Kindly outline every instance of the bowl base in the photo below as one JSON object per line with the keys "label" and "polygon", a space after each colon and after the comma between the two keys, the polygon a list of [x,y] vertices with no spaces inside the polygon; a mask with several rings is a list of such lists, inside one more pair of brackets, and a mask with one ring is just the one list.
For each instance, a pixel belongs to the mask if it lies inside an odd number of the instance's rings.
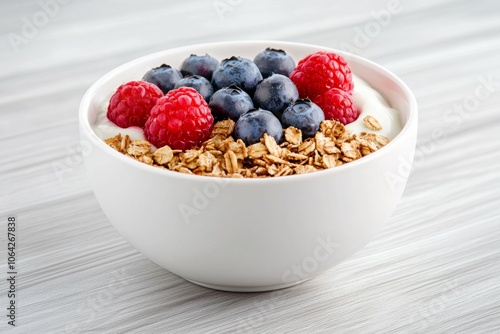
{"label": "bowl base", "polygon": [[194,280],[186,279],[188,281],[194,284],[204,287],[216,290],[231,292],[262,292],[282,289],[291,287],[302,283],[312,278],[308,278],[301,281],[289,283],[277,284],[273,285],[255,286],[239,286],[221,285],[211,284],[200,282]]}

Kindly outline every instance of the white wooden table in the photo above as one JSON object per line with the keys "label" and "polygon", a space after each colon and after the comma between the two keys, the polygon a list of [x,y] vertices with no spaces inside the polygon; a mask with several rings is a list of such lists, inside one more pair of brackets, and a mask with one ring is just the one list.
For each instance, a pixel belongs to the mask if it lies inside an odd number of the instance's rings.
{"label": "white wooden table", "polygon": [[[0,241],[1,285],[0,300],[0,333],[500,333],[500,1],[407,0],[347,1],[298,1],[200,0],[185,2],[151,0],[135,1],[4,0],[0,5]],[[92,194],[82,162],[79,143],[77,112],[80,99],[92,82],[114,67],[140,56],[167,48],[203,42],[249,39],[264,39],[303,42],[345,49],[376,61],[394,71],[415,91],[420,109],[419,134],[416,161],[403,199],[379,236],[348,261],[310,281],[275,295],[268,293],[226,293],[195,286],[152,263],[130,246],[111,226]],[[8,325],[7,217],[16,216],[16,327]]]}

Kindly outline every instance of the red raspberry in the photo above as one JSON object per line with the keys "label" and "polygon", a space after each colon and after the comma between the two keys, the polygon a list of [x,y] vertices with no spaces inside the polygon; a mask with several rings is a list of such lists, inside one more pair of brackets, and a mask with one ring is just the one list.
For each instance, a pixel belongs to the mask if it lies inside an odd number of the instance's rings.
{"label": "red raspberry", "polygon": [[324,51],[319,51],[309,55],[299,61],[296,67],[289,76],[296,86],[299,92],[300,98],[312,98],[332,88],[338,88],[350,93],[353,88],[352,75],[351,70],[344,58],[336,53]]}
{"label": "red raspberry", "polygon": [[132,126],[136,126],[143,127],[148,117],[151,110],[154,106],[159,98],[163,96],[163,92],[155,85],[142,81],[131,81],[120,86],[113,95],[110,100],[107,112],[108,119],[120,127],[125,128]]}
{"label": "red raspberry", "polygon": [[360,111],[353,103],[349,94],[342,90],[335,88],[333,88],[313,98],[312,101],[318,105],[322,109],[327,120],[334,119],[346,125],[356,120],[360,116]]}
{"label": "red raspberry", "polygon": [[209,138],[213,125],[214,120],[208,105],[200,94],[194,89],[190,87],[182,87],[169,91],[165,96],[159,99],[153,108],[144,128],[145,138],[158,148],[167,145],[174,149],[184,150],[193,148]]}

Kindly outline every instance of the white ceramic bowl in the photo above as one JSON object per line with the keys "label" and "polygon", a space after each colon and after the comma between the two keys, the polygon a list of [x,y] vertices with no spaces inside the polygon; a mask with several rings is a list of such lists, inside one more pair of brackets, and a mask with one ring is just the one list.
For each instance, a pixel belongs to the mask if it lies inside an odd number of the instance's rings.
{"label": "white ceramic bowl", "polygon": [[[87,91],[80,105],[80,127],[82,143],[86,148],[85,161],[92,187],[102,209],[116,229],[136,248],[152,261],[193,283],[212,288],[231,291],[264,291],[292,286],[331,268],[361,248],[374,237],[392,213],[405,187],[414,153],[417,131],[417,106],[413,94],[401,80],[384,68],[363,58],[321,46],[271,41],[245,41],[204,44],[178,48],[149,55],[120,66],[102,77]],[[121,83],[139,79],[149,69],[163,63],[179,67],[183,59],[192,54],[210,54],[219,59],[240,55],[251,59],[267,47],[282,48],[296,60],[319,50],[331,50],[343,54],[354,72],[382,94],[398,112],[403,129],[394,140],[382,149],[361,159],[332,169],[309,174],[265,179],[228,179],[189,175],[159,169],[143,164],[121,154],[106,145],[92,130],[98,111]]]}

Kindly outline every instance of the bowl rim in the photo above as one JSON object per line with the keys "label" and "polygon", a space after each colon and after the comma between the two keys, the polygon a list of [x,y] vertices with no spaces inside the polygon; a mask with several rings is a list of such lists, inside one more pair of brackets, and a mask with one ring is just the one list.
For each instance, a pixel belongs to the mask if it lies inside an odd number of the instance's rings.
{"label": "bowl rim", "polygon": [[[227,182],[236,183],[259,184],[263,182],[272,182],[277,183],[304,180],[327,176],[327,173],[341,173],[350,169],[369,163],[373,160],[391,152],[403,138],[409,135],[410,129],[416,125],[418,114],[418,106],[415,96],[406,83],[391,71],[380,65],[366,58],[344,51],[329,47],[313,44],[286,41],[266,40],[246,40],[242,41],[228,41],[194,44],[167,49],[148,54],[134,59],[116,67],[97,79],[87,90],[81,100],[79,107],[79,128],[82,139],[90,140],[92,144],[107,154],[133,167],[152,173],[169,177],[185,178],[191,181],[227,180]],[[89,122],[88,113],[92,99],[101,85],[120,73],[148,59],[171,53],[188,52],[193,48],[226,47],[233,47],[237,45],[267,45],[284,49],[288,46],[292,47],[320,49],[338,53],[347,58],[351,59],[384,74],[399,86],[408,98],[408,106],[409,112],[407,121],[399,133],[386,145],[372,154],[351,162],[332,168],[310,173],[276,177],[252,178],[238,178],[222,177],[187,174],[151,166],[130,158],[108,146],[94,131]]]}

